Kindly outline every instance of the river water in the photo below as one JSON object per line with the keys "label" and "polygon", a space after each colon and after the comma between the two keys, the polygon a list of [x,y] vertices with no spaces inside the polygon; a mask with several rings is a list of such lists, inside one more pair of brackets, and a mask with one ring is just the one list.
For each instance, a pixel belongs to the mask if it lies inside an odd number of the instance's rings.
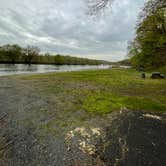
{"label": "river water", "polygon": [[8,64],[0,64],[0,76],[14,75],[17,74],[29,74],[53,72],[58,72],[75,71],[83,70],[96,69],[106,69],[110,67],[109,65],[63,65],[59,66],[55,65],[39,65],[33,64],[29,66],[30,65],[22,64],[14,64],[16,65]]}

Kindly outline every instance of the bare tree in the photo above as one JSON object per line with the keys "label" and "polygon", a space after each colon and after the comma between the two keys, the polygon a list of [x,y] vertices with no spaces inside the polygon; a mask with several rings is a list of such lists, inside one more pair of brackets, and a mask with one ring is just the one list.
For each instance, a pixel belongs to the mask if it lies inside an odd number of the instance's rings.
{"label": "bare tree", "polygon": [[38,47],[32,46],[27,46],[26,50],[25,48],[26,62],[30,65],[31,64],[33,59],[39,55],[40,49]]}
{"label": "bare tree", "polygon": [[87,1],[88,11],[88,15],[95,17],[103,13],[103,12],[106,8],[110,7],[112,3],[114,0],[85,0]]}

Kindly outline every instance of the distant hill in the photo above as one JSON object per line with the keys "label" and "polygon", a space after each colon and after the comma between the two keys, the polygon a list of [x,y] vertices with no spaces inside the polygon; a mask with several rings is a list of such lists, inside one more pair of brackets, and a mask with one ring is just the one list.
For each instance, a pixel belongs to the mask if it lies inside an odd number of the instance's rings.
{"label": "distant hill", "polygon": [[130,59],[126,59],[121,61],[115,62],[110,63],[113,65],[122,66],[131,66],[131,64]]}

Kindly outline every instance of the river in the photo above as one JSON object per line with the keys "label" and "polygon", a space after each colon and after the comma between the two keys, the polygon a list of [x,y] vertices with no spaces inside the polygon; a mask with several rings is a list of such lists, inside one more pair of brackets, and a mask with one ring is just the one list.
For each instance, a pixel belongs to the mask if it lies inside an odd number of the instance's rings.
{"label": "river", "polygon": [[58,72],[75,71],[83,70],[96,69],[106,69],[111,67],[108,65],[63,65],[59,66],[55,65],[41,65],[33,64],[29,66],[30,65],[22,64],[14,64],[16,65],[10,64],[0,64],[0,76],[14,75],[17,74],[30,74],[41,73],[54,72]]}

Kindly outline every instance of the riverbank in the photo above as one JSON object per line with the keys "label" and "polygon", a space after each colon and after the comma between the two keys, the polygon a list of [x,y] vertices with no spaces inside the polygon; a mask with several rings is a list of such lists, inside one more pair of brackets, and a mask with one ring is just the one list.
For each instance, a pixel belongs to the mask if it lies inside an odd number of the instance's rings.
{"label": "riverbank", "polygon": [[163,156],[166,152],[165,137],[166,139],[166,119],[165,115],[166,109],[166,80],[153,80],[149,78],[150,74],[147,74],[147,79],[141,79],[140,74],[131,69],[108,69],[106,70],[82,71],[62,73],[53,73],[23,76],[25,75],[1,77],[0,82],[0,125],[1,129],[0,142],[0,161],[1,165],[13,165],[11,166],[26,165],[32,166],[39,165],[67,165],[76,165],[89,163],[89,165],[95,165],[96,162],[100,165],[109,165],[109,163],[120,165],[155,165],[165,165],[165,160]]}
{"label": "riverbank", "polygon": [[[71,101],[63,99],[64,100],[63,104],[65,105],[69,102],[74,108],[76,103],[79,108],[84,110],[90,113],[98,113],[100,114],[105,113],[109,113],[124,107],[128,109],[151,111],[164,112],[166,107],[165,92],[165,88],[166,80],[156,80],[150,79],[150,74],[146,73],[146,79],[140,79],[140,73],[136,72],[132,69],[111,69],[109,70],[80,71],[75,72],[61,73],[53,73],[37,75],[33,75],[24,77],[22,76],[16,78],[19,80],[25,80],[25,84],[31,84],[40,93],[44,95],[49,95],[62,96],[70,98],[74,98]],[[73,111],[72,107],[70,111]]]}

